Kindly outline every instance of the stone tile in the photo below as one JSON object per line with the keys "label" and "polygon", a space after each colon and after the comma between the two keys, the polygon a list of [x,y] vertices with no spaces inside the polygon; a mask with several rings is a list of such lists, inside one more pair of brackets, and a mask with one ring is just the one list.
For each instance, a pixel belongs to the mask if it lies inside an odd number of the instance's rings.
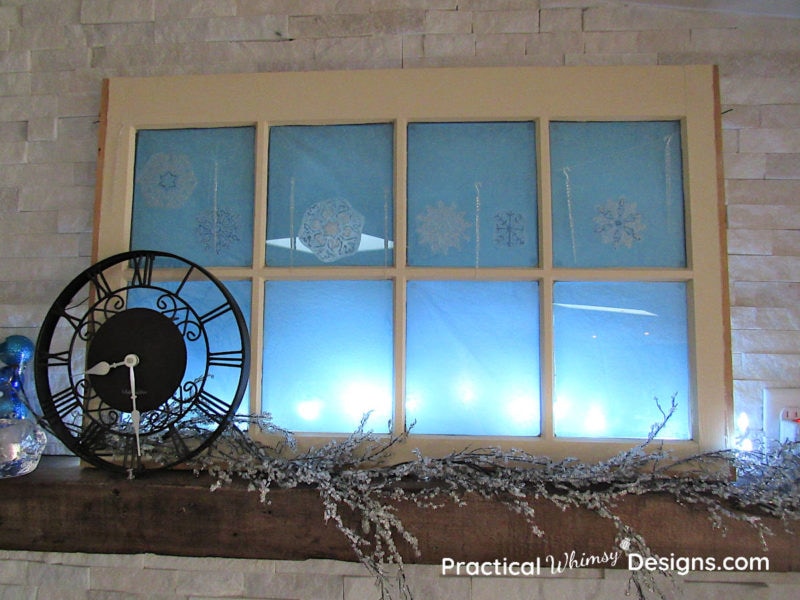
{"label": "stone tile", "polygon": [[785,353],[800,354],[800,332],[794,331],[778,331],[751,330],[747,331],[740,331],[733,339],[733,351],[744,353],[761,353],[765,354],[776,353],[774,354]]}
{"label": "stone tile", "polygon": [[425,28],[425,11],[397,10],[350,15],[344,14],[330,14],[293,16],[289,16],[289,38],[331,38],[357,36],[366,36],[421,33]]}
{"label": "stone tile", "polygon": [[491,11],[479,11],[474,13],[473,26],[473,32],[477,34],[528,33],[537,32],[539,28],[539,10],[493,10]]}
{"label": "stone tile", "polygon": [[729,204],[727,208],[727,221],[729,230],[741,229],[746,230],[755,230],[780,229],[800,220],[797,215],[797,209],[791,206],[749,205],[737,205]]}
{"label": "stone tile", "polygon": [[96,141],[64,138],[58,138],[54,140],[46,140],[29,142],[29,150],[27,159],[29,163],[59,163],[65,156],[69,156],[71,160],[82,162],[87,162],[95,159],[97,155]]}
{"label": "stone tile", "polygon": [[70,257],[78,255],[78,237],[73,234],[54,235],[50,234],[22,234],[18,233],[10,235],[5,235],[0,241],[0,255],[7,257],[31,258],[58,257]]}
{"label": "stone tile", "polygon": [[756,281],[785,282],[800,281],[800,262],[794,257],[736,256],[729,256],[729,270],[731,278],[737,281]]}
{"label": "stone tile", "polygon": [[174,593],[178,579],[178,572],[174,571],[151,569],[130,569],[122,565],[118,567],[92,567],[91,572],[91,586],[87,586],[87,589],[104,591],[113,591],[135,593],[147,597],[151,595]]}
{"label": "stone tile", "polygon": [[540,32],[567,31],[582,31],[582,10],[579,8],[555,8],[553,9],[544,9],[540,10]]}
{"label": "stone tile", "polygon": [[309,559],[302,561],[271,561],[272,568],[276,573],[301,574],[337,575],[358,577],[363,576],[368,573],[365,566],[358,562],[352,562],[318,559]]}
{"label": "stone tile", "polygon": [[269,574],[262,574],[246,573],[245,578],[245,595],[249,597],[292,600],[302,598],[314,598],[314,600],[341,600],[344,596],[344,577],[335,575],[285,574],[281,573]]}
{"label": "stone tile", "polygon": [[785,153],[800,153],[800,128],[784,128],[778,129],[774,128],[764,129],[742,129],[740,133],[740,151],[744,152]]}
{"label": "stone tile", "polygon": [[785,180],[730,180],[726,180],[726,200],[729,205],[742,204],[794,205],[800,204],[800,180],[795,181]]}
{"label": "stone tile", "polygon": [[154,0],[141,0],[134,2],[123,0],[83,0],[81,3],[80,22],[85,24],[104,23],[118,23],[148,21],[153,21],[155,17],[154,6]]}
{"label": "stone tile", "polygon": [[33,2],[27,2],[22,5],[22,24],[25,28],[57,25],[74,24],[79,23],[81,6],[81,0],[37,0]]}
{"label": "stone tile", "polygon": [[239,572],[215,569],[206,571],[183,571],[176,573],[174,593],[193,596],[202,595],[228,597],[244,594],[245,577],[243,573]]}
{"label": "stone tile", "polygon": [[766,172],[766,155],[762,153],[725,153],[723,157],[724,161],[724,168],[725,176],[732,179],[764,179]]}
{"label": "stone tile", "polygon": [[482,35],[476,36],[475,49],[476,56],[496,56],[501,57],[524,56],[526,53],[528,36],[525,34],[508,34]]}
{"label": "stone tile", "polygon": [[429,10],[425,12],[424,33],[435,34],[468,34],[472,32],[472,28],[473,16],[471,12],[459,10]]}
{"label": "stone tile", "polygon": [[796,385],[795,383],[800,377],[800,357],[796,355],[754,354],[741,354],[741,367],[734,366],[734,377],[738,379],[748,379],[761,381],[767,384],[786,386]]}
{"label": "stone tile", "polygon": [[0,73],[0,96],[25,96],[30,94],[31,90],[31,73]]}
{"label": "stone tile", "polygon": [[[0,187],[0,213],[18,213],[18,189],[9,187]],[[2,228],[3,219],[0,219],[0,228]]]}
{"label": "stone tile", "polygon": [[771,179],[783,179],[800,180],[800,152],[793,154],[771,154],[766,157],[765,173],[765,177]]}
{"label": "stone tile", "polygon": [[[72,186],[70,182],[66,181],[60,186],[51,181],[53,187],[27,186],[20,191],[19,207],[21,211],[32,212],[72,209],[80,209],[89,210],[94,204],[94,188],[79,186]],[[34,172],[39,172],[33,167],[40,166],[42,171],[47,171],[48,165],[28,165],[28,169]],[[63,166],[66,171],[64,178],[71,177],[72,171],[67,164]]]}
{"label": "stone tile", "polygon": [[[155,21],[191,19],[201,17],[228,17],[237,15],[237,5],[243,4],[235,0],[161,0],[155,4]],[[258,3],[263,6],[263,2]]]}
{"label": "stone tile", "polygon": [[0,52],[0,73],[26,72],[31,70],[31,56],[30,51],[25,50],[19,51],[12,50]]}
{"label": "stone tile", "polygon": [[731,312],[732,329],[736,330],[735,336],[741,335],[738,330],[745,330],[749,329],[762,331],[771,330],[797,330],[800,326],[800,309],[794,310],[788,308],[754,307],[732,307]]}
{"label": "stone tile", "polygon": [[4,6],[0,8],[0,27],[7,28],[17,27],[21,25],[21,8],[16,6]]}
{"label": "stone tile", "polygon": [[59,49],[37,50],[31,52],[31,69],[36,72],[59,71],[72,71],[83,68],[88,68],[90,61],[91,53],[88,48],[80,47],[72,49]]}
{"label": "stone tile", "polygon": [[9,42],[11,48],[18,50],[37,50],[82,47],[86,45],[86,37],[84,28],[77,24],[43,25],[32,26],[11,30]]}
{"label": "stone tile", "polygon": [[54,141],[57,137],[58,129],[57,124],[58,122],[56,118],[44,117],[45,118],[32,119],[27,122],[27,139],[30,141]]}
{"label": "stone tile", "polygon": [[384,36],[380,37],[355,37],[324,39],[316,41],[314,47],[314,65],[319,68],[384,68],[399,67],[402,63],[402,38],[398,36]]}
{"label": "stone tile", "polygon": [[[796,104],[766,106],[760,107],[761,123],[763,127],[780,129],[787,128],[795,129],[800,128],[800,103]],[[800,63],[800,57],[797,62]]]}
{"label": "stone tile", "polygon": [[0,142],[0,165],[11,164],[22,164],[27,161],[28,151],[28,144],[25,142]]}
{"label": "stone tile", "polygon": [[724,104],[761,105],[786,104],[794,104],[800,96],[800,78],[761,77],[755,76],[751,77],[731,76],[729,77],[721,77],[720,84],[721,99]]}
{"label": "stone tile", "polygon": [[126,46],[137,45],[156,41],[154,23],[148,22],[137,22],[133,23],[104,23],[92,25],[88,25],[83,28],[86,34],[86,45],[90,47],[119,45]]}
{"label": "stone tile", "polygon": [[29,235],[33,233],[40,233],[44,232],[55,233],[58,213],[54,211],[46,212],[27,212],[15,214],[13,218],[0,219],[0,235],[5,235],[22,234]]}
{"label": "stone tile", "polygon": [[652,30],[661,29],[665,30],[678,29],[717,27],[732,27],[741,22],[741,18],[732,14],[685,10],[672,10],[654,7],[612,5],[602,7],[588,7],[584,12],[584,31],[591,31]]}
{"label": "stone tile", "polygon": [[475,54],[475,36],[471,34],[425,34],[422,39],[423,53],[424,57],[467,57]]}
{"label": "stone tile", "polygon": [[241,41],[264,40],[280,40],[289,38],[288,25],[288,20],[286,16],[267,15],[259,17],[235,17],[210,19],[205,41]]}
{"label": "stone tile", "polygon": [[747,27],[727,28],[699,28],[693,30],[691,45],[693,50],[719,53],[746,52],[754,50],[760,52],[779,50],[784,51],[793,51],[800,50],[800,29],[789,35],[776,35],[776,28],[780,28],[780,22],[771,20],[772,30],[767,27],[761,28]]}
{"label": "stone tile", "polygon": [[573,53],[565,55],[564,64],[570,66],[614,66],[637,65],[655,65],[659,64],[659,58],[657,53],[620,53],[598,54],[593,55],[581,53]]}
{"label": "stone tile", "polygon": [[722,126],[723,130],[730,129],[755,128],[760,126],[762,122],[762,109],[765,107],[745,106],[736,105],[722,107]]}
{"label": "stone tile", "polygon": [[555,32],[553,33],[544,33],[531,35],[528,39],[526,53],[529,55],[534,55],[543,54],[548,55],[565,54],[581,52],[583,45],[583,39],[581,33],[565,32]]}
{"label": "stone tile", "polygon": [[0,590],[0,600],[37,600],[38,589],[35,586],[13,585],[11,586],[3,586]]}

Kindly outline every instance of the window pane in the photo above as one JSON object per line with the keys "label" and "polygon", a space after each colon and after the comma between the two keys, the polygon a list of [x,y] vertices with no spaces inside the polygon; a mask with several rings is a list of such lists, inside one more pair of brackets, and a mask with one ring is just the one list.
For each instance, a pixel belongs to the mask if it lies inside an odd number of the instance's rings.
{"label": "window pane", "polygon": [[406,402],[407,424],[417,421],[412,432],[420,433],[483,435],[538,435],[540,431],[539,338],[538,284],[534,282],[414,281],[408,283]]}
{"label": "window pane", "polygon": [[481,123],[416,123],[408,125],[408,263],[414,266],[489,267],[512,266],[522,267],[538,265],[537,203],[535,128],[532,122],[487,122]]}
{"label": "window pane", "polygon": [[667,410],[674,394],[679,408],[659,437],[667,439],[690,439],[690,379],[686,284],[673,282],[560,282],[555,285],[554,298],[555,399],[554,412],[555,435],[566,437],[647,437],[651,425],[662,420],[654,398]]}
{"label": "window pane", "polygon": [[254,176],[254,127],[156,130],[141,130],[137,134],[132,219],[131,249],[146,249],[170,252],[206,266],[248,266],[252,264]]}
{"label": "window pane", "polygon": [[277,425],[298,432],[328,432],[349,433],[355,430],[364,414],[373,410],[367,425],[372,431],[387,432],[393,401],[392,283],[388,281],[271,281],[266,283],[263,371],[263,410],[270,413]]}
{"label": "window pane", "polygon": [[379,266],[393,264],[393,126],[389,124],[302,126],[271,127],[269,141],[267,253],[267,263],[272,266],[366,265]]}
{"label": "window pane", "polygon": [[680,123],[676,121],[651,122],[553,122],[550,126],[554,253],[554,265],[562,267],[682,267],[686,265]]}

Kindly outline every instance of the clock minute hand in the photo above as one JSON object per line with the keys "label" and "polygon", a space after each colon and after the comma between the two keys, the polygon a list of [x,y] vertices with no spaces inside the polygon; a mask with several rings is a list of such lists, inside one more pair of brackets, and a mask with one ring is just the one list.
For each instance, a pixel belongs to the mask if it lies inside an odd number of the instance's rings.
{"label": "clock minute hand", "polygon": [[137,448],[137,455],[141,457],[140,434],[140,423],[141,417],[136,402],[137,399],[134,367],[139,364],[139,358],[134,354],[127,354],[124,360],[123,364],[129,367],[130,390],[130,394],[132,405],[131,416]]}

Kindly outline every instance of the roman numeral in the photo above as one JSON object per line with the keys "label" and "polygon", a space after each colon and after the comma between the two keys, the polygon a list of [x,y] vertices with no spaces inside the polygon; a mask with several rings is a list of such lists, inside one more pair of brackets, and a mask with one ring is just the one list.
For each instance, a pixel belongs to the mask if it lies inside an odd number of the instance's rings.
{"label": "roman numeral", "polygon": [[195,269],[194,266],[190,266],[181,280],[174,294],[179,296],[183,288],[187,282],[190,278]]}
{"label": "roman numeral", "polygon": [[101,301],[113,295],[114,292],[101,270],[96,273],[90,275],[90,282],[96,295],[96,301]]}
{"label": "roman numeral", "polygon": [[54,410],[61,415],[66,415],[77,409],[81,409],[81,402],[77,396],[76,391],[73,387],[68,387],[57,393],[52,395],[52,402]]}
{"label": "roman numeral", "polygon": [[197,409],[213,421],[221,424],[225,421],[229,408],[229,404],[205,390],[200,392],[195,401],[195,405]]}
{"label": "roman numeral", "polygon": [[237,368],[241,368],[244,364],[244,354],[242,350],[231,350],[233,351],[210,352],[208,356],[208,366],[217,366]]}
{"label": "roman numeral", "polygon": [[92,420],[88,425],[84,427],[81,435],[80,444],[83,448],[91,452],[93,452],[105,447],[106,445],[105,437],[107,432],[105,428],[97,422]]}
{"label": "roman numeral", "polygon": [[67,312],[66,307],[58,307],[60,317],[67,321],[74,330],[77,331],[82,327],[83,321],[81,317],[78,317]]}
{"label": "roman numeral", "polygon": [[124,436],[124,446],[122,450],[122,466],[127,469],[139,470],[141,466],[141,457],[138,455],[136,441],[134,436]]}
{"label": "roman numeral", "polygon": [[169,428],[168,438],[171,442],[178,456],[187,456],[190,454],[190,450],[185,441],[179,432],[175,427],[173,423]]}
{"label": "roman numeral", "polygon": [[232,306],[226,302],[209,311],[203,315],[198,318],[204,325],[213,320],[231,311],[232,311]]}
{"label": "roman numeral", "polygon": [[148,286],[151,284],[155,258],[153,255],[147,254],[146,255],[137,257],[133,259],[134,267],[134,271],[132,275],[131,282],[131,286]]}
{"label": "roman numeral", "polygon": [[70,352],[67,350],[62,352],[49,353],[46,357],[46,363],[48,368],[61,367],[68,367],[70,364]]}

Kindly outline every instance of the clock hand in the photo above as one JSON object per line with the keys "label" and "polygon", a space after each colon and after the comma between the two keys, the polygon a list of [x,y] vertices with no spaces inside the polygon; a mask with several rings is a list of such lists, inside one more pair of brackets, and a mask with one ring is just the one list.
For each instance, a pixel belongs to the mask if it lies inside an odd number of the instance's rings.
{"label": "clock hand", "polygon": [[121,362],[109,363],[105,361],[101,361],[92,367],[84,372],[88,375],[105,375],[109,373],[112,369],[127,364],[123,361]]}
{"label": "clock hand", "polygon": [[131,412],[131,416],[137,448],[137,455],[141,457],[141,450],[139,432],[140,434],[140,413],[137,407],[136,401],[137,399],[134,367],[139,364],[139,358],[134,354],[129,354],[125,356],[123,364],[129,367],[129,372],[132,408]]}

